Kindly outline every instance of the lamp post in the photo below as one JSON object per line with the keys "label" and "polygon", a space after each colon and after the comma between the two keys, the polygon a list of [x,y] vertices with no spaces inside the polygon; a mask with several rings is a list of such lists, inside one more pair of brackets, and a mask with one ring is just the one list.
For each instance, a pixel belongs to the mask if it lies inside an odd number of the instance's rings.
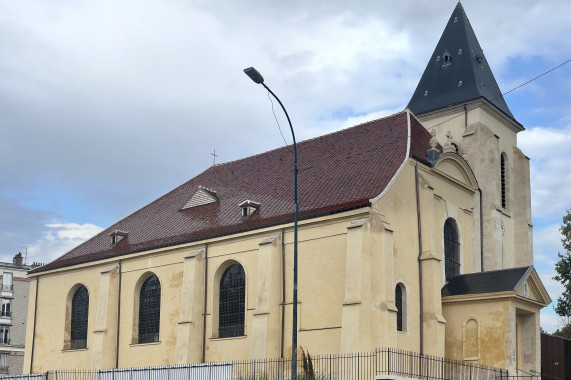
{"label": "lamp post", "polygon": [[255,68],[251,67],[243,70],[256,84],[260,84],[278,101],[284,112],[287,118],[290,128],[292,134],[294,151],[294,194],[295,210],[294,233],[294,246],[293,287],[293,307],[292,330],[292,362],[291,366],[292,380],[297,380],[297,289],[298,267],[298,253],[297,249],[298,245],[298,228],[299,208],[297,196],[297,178],[298,174],[297,161],[297,149],[294,131],[288,114],[284,106],[278,97],[264,84],[264,80],[261,74]]}

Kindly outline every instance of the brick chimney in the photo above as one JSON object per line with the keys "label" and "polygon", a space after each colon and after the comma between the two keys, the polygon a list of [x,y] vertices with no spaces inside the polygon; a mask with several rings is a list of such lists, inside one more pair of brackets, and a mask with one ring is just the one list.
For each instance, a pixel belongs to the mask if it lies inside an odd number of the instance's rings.
{"label": "brick chimney", "polygon": [[22,266],[23,264],[23,257],[21,253],[19,253],[15,255],[13,259],[13,264],[18,266]]}

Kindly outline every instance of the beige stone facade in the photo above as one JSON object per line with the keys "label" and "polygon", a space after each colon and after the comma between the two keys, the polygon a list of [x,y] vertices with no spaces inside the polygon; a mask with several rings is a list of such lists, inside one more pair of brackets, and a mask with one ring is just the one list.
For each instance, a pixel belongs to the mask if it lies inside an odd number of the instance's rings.
{"label": "beige stone facade", "polygon": [[[498,122],[490,127],[480,121],[472,120],[460,142],[462,154],[444,153],[433,166],[412,158],[406,159],[388,187],[368,207],[303,221],[299,224],[299,344],[314,354],[370,351],[382,345],[501,367],[539,370],[539,309],[550,301],[536,275],[529,278],[532,294],[493,294],[441,299],[441,288],[445,285],[443,228],[446,220],[452,218],[459,228],[460,274],[480,272],[482,263],[495,269],[531,264],[531,255],[525,244],[516,251],[516,235],[525,235],[530,227],[529,213],[506,210],[498,206],[497,182],[485,177],[478,181],[477,176],[494,175],[500,168],[483,170],[483,163],[492,158],[495,166],[500,152],[509,152],[511,181],[525,181],[529,173],[516,173],[516,168],[529,168],[517,160],[528,160],[514,147],[495,137],[500,134],[511,143],[515,143],[515,131],[501,133]],[[32,372],[61,368],[108,368],[285,356],[290,355],[291,348],[293,227],[288,224],[172,247],[152,250],[31,275],[32,280],[25,369]],[[219,291],[221,274],[233,263],[239,263],[245,271],[245,335],[223,339],[218,336]],[[137,339],[137,296],[142,281],[152,272],[161,282],[160,339],[156,342],[138,344]],[[71,296],[79,283],[89,290],[89,324],[86,348],[73,350],[66,346]],[[395,304],[395,287],[400,284],[403,291],[403,331],[397,331],[397,308]],[[480,143],[487,145],[496,142],[486,154],[477,155]],[[510,202],[517,200],[510,185]],[[449,131],[445,124],[436,135]],[[439,121],[423,120],[426,126]],[[471,165],[472,156],[480,160]],[[485,235],[480,239],[480,225]],[[499,224],[504,221],[503,235]]]}

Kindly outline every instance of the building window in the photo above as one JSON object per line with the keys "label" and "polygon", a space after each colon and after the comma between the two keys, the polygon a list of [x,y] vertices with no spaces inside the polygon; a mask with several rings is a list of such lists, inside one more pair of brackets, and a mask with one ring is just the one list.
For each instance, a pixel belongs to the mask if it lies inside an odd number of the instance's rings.
{"label": "building window", "polygon": [[406,289],[402,283],[398,283],[395,288],[395,304],[397,311],[397,331],[406,331]]}
{"label": "building window", "polygon": [[138,343],[150,343],[159,341],[160,314],[161,294],[161,286],[159,280],[156,275],[152,275],[143,282],[140,290],[139,307]]}
{"label": "building window", "polygon": [[6,353],[1,353],[0,356],[0,372],[4,373],[8,373],[9,372],[8,363],[8,354]]}
{"label": "building window", "polygon": [[447,282],[452,278],[460,274],[460,263],[458,230],[457,229],[456,223],[453,218],[448,218],[444,225],[444,237],[445,259],[445,277]]}
{"label": "building window", "polygon": [[0,344],[10,344],[10,326],[8,325],[0,325]]}
{"label": "building window", "polygon": [[1,313],[0,315],[3,317],[11,317],[11,302],[12,300],[8,298],[2,298]]}
{"label": "building window", "polygon": [[2,290],[7,291],[12,291],[13,289],[13,274],[8,272],[4,272],[3,274],[2,283]]}
{"label": "building window", "polygon": [[89,295],[86,286],[82,286],[75,291],[72,300],[70,331],[71,338],[70,343],[70,349],[82,349],[87,347],[88,316],[89,308]]}
{"label": "building window", "polygon": [[505,165],[506,161],[504,152],[501,155],[501,200],[502,208],[504,208],[505,209],[507,204],[506,199],[506,170]]}
{"label": "building window", "polygon": [[245,272],[240,264],[233,264],[225,270],[220,280],[219,299],[219,338],[240,336],[244,336],[245,306]]}

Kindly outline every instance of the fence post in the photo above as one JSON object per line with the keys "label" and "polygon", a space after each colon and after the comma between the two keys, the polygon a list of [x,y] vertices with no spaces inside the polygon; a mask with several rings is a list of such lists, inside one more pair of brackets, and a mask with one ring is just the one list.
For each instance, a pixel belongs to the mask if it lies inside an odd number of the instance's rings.
{"label": "fence post", "polygon": [[469,379],[472,380],[472,364],[470,361],[469,368]]}
{"label": "fence post", "polygon": [[387,375],[390,375],[391,374],[390,367],[390,348],[388,348],[387,353]]}

